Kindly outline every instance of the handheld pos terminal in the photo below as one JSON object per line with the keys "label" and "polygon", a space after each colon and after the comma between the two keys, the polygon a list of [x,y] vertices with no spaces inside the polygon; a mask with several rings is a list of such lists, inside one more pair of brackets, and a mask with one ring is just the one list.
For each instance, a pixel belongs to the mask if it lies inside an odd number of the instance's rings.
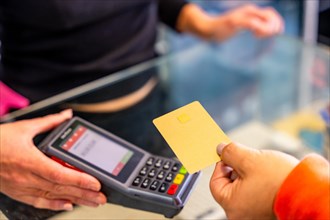
{"label": "handheld pos terminal", "polygon": [[102,183],[102,187],[101,191],[107,195],[108,202],[128,207],[162,214],[166,217],[171,218],[179,213],[184,206],[201,172],[192,174],[188,174],[186,170],[178,160],[153,155],[102,129],[78,117],[74,117],[57,128],[46,137],[39,146],[42,151],[46,154],[57,158],[95,177]]}

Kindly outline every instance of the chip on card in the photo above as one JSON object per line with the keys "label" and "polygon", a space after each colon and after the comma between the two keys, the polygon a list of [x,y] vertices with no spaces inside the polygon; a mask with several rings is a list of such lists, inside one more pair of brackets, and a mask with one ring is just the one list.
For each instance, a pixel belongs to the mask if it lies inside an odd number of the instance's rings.
{"label": "chip on card", "polygon": [[221,160],[216,151],[216,147],[221,143],[230,143],[231,141],[227,136],[198,101],[193,102],[175,110],[153,120],[154,124],[180,161],[189,173],[194,173]]}

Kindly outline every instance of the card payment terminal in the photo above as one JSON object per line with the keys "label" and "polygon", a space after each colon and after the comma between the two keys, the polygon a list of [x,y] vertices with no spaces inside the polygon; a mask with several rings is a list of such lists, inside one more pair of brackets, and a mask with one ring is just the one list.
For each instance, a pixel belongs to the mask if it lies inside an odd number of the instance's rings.
{"label": "card payment terminal", "polygon": [[42,141],[39,147],[45,154],[55,157],[97,178],[102,184],[102,190],[107,196],[108,202],[124,206],[162,214],[166,217],[170,218],[178,214],[184,206],[201,172],[189,174],[178,160],[153,155],[102,129],[78,117],[75,117],[64,123],[56,129]]}

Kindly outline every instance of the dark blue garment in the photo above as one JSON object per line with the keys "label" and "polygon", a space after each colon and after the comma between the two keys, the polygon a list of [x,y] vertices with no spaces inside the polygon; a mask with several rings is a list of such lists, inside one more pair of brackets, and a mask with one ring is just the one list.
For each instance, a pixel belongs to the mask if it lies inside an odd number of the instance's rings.
{"label": "dark blue garment", "polygon": [[152,0],[26,0],[1,0],[0,7],[2,36],[1,55],[3,69],[1,80],[18,92],[30,99],[34,102],[93,80],[154,57],[154,45],[156,37],[156,28],[159,16],[168,23],[173,26],[182,7],[185,3],[181,0],[164,0],[160,1]]}

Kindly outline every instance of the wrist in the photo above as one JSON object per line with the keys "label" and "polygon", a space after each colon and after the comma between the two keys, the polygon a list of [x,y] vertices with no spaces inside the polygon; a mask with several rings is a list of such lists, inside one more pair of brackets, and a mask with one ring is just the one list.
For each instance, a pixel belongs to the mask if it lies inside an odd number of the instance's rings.
{"label": "wrist", "polygon": [[190,4],[185,5],[182,9],[178,19],[177,25],[177,29],[182,32],[192,34],[205,39],[210,39],[212,35],[212,23],[214,22],[214,18],[209,15],[203,11],[200,7],[194,4],[190,3]]}
{"label": "wrist", "polygon": [[238,30],[233,17],[230,13],[226,13],[220,16],[213,16],[208,14],[195,4],[186,4],[183,8],[178,19],[177,25],[177,29],[182,32],[194,34],[194,35],[206,40],[222,41],[227,39],[234,35]]}
{"label": "wrist", "polygon": [[231,15],[226,13],[220,16],[216,17],[212,23],[210,39],[217,41],[222,41],[226,40],[236,34],[239,30],[235,24],[235,21]]}

